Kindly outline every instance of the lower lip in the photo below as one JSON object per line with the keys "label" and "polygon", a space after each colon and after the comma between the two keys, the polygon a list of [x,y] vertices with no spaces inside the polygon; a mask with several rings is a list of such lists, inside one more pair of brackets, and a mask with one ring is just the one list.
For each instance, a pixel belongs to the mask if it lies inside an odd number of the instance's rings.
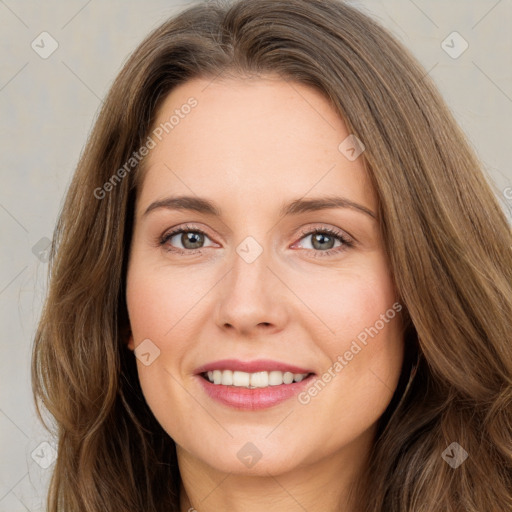
{"label": "lower lip", "polygon": [[271,407],[283,402],[299,394],[304,388],[308,386],[315,374],[311,374],[300,382],[251,389],[243,387],[228,386],[220,384],[214,384],[200,375],[197,376],[206,393],[213,399],[223,404],[236,409],[245,410],[259,410]]}

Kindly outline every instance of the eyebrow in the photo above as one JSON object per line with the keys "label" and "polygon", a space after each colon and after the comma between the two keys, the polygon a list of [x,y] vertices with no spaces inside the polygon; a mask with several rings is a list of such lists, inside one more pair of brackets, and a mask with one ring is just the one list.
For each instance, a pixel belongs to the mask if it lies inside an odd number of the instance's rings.
{"label": "eyebrow", "polygon": [[[282,206],[280,210],[280,216],[285,216],[298,215],[303,213],[336,208],[348,208],[358,211],[376,219],[376,214],[371,210],[364,206],[343,197],[337,196],[322,197],[307,199],[298,199]],[[168,197],[154,202],[149,205],[142,216],[144,217],[152,211],[163,208],[167,209],[182,210],[189,210],[208,215],[220,217],[222,214],[222,210],[211,201],[207,199],[195,196],[180,196],[176,197]]]}

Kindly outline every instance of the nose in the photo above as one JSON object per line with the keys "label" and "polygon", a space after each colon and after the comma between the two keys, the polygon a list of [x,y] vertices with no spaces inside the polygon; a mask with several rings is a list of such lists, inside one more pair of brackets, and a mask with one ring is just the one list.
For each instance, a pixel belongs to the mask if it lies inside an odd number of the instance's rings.
{"label": "nose", "polygon": [[217,287],[217,295],[218,299],[215,316],[216,323],[222,329],[227,329],[247,337],[278,332],[284,329],[289,317],[289,298],[286,293],[287,289],[274,270],[267,253],[263,251],[255,260],[245,259],[236,252],[232,268]]}

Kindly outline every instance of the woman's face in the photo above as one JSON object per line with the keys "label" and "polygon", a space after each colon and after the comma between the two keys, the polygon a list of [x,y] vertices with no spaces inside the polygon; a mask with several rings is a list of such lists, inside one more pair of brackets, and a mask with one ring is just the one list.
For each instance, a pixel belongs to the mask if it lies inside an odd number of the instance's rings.
{"label": "woman's face", "polygon": [[337,113],[320,93],[306,86],[269,77],[264,79],[192,80],[173,90],[160,108],[151,138],[146,174],[138,194],[127,279],[127,301],[132,334],[128,346],[136,351],[138,372],[145,399],[160,424],[176,442],[180,455],[219,471],[258,474],[275,474],[344,455],[357,462],[371,445],[377,421],[389,403],[398,382],[403,351],[401,314],[376,219],[378,205],[357,146]]}

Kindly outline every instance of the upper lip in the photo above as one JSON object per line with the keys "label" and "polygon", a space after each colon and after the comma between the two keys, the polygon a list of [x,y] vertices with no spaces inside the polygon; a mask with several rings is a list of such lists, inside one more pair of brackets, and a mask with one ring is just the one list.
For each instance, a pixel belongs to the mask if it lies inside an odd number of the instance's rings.
{"label": "upper lip", "polygon": [[218,370],[226,370],[241,371],[249,373],[253,373],[263,371],[273,371],[290,372],[296,374],[304,374],[313,373],[312,371],[301,367],[273,360],[269,360],[261,359],[249,361],[242,361],[234,359],[223,359],[206,364],[196,369],[195,374],[201,374],[209,371]]}

